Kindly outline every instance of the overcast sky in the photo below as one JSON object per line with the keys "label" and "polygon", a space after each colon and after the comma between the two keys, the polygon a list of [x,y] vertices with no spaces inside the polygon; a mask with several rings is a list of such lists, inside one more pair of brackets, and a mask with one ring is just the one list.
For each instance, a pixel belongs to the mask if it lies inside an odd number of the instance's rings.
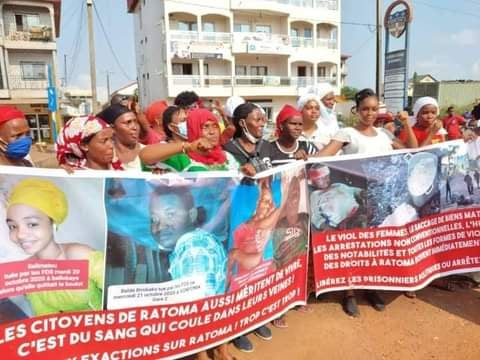
{"label": "overcast sky", "polygon": [[[429,73],[439,79],[449,80],[460,79],[480,79],[480,48],[477,44],[480,37],[480,0],[413,0],[414,8],[414,19],[411,32],[410,73],[416,72],[420,74]],[[126,0],[95,0],[97,10],[112,48],[118,59],[118,64],[104,35],[101,24],[94,13],[95,29],[97,76],[98,91],[102,100],[106,99],[106,73],[110,70],[111,87],[112,91],[136,79],[133,28],[132,15],[126,12]],[[375,83],[375,38],[374,27],[370,25],[375,23],[375,0],[342,0],[342,22],[354,22],[368,25],[342,25],[342,53],[352,56],[348,63],[349,69],[347,84],[358,88],[373,87]],[[64,77],[64,55],[67,54],[67,77],[69,85],[82,88],[90,88],[85,0],[62,0],[62,14],[61,35],[58,42],[58,60],[59,78]],[[386,9],[391,0],[384,0]]]}

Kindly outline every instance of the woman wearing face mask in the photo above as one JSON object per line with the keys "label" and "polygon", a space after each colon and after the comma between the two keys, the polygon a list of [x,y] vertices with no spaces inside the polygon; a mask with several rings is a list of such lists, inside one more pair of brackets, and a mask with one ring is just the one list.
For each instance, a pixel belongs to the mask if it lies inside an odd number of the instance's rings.
{"label": "woman wearing face mask", "polygon": [[52,181],[34,178],[27,178],[16,184],[10,192],[7,202],[7,222],[10,240],[22,248],[25,253],[38,260],[88,260],[88,288],[80,290],[59,290],[35,292],[26,295],[36,316],[40,315],[74,311],[98,310],[102,309],[103,269],[104,257],[102,252],[93,249],[86,245],[77,243],[59,243],[55,237],[56,229],[63,223],[68,214],[68,203],[65,195]]}
{"label": "woman wearing face mask", "polygon": [[257,173],[272,167],[269,156],[271,144],[262,139],[264,129],[266,121],[259,107],[251,103],[245,103],[238,106],[233,113],[233,123],[235,127],[235,132],[232,140],[223,146],[226,151],[233,155],[242,167],[241,169],[247,176],[253,176]]}
{"label": "woman wearing face mask", "polygon": [[105,170],[123,170],[122,163],[118,160],[114,160],[113,134],[113,130],[105,121],[93,116],[87,116],[70,119],[61,130],[57,139],[56,148],[57,159],[60,166],[69,172],[80,169]]}
{"label": "woman wearing face mask", "polygon": [[30,135],[30,129],[23,113],[23,112],[12,106],[0,106],[0,165],[23,166],[32,167],[33,165],[28,156],[31,148],[32,142]]}
{"label": "woman wearing face mask", "polygon": [[162,162],[171,167],[173,170],[182,172],[191,171],[209,171],[238,170],[238,165],[235,159],[229,154],[222,150],[220,143],[220,129],[217,118],[209,111],[205,109],[194,109],[189,111],[186,121],[182,121],[177,107],[171,107],[165,111],[164,124],[164,128],[167,135],[171,140],[165,144],[156,144],[147,146],[141,151],[140,156],[143,162],[147,165],[151,166],[156,164]]}
{"label": "woman wearing face mask", "polygon": [[113,128],[114,132],[114,158],[122,163],[122,167],[128,171],[141,171],[142,169],[141,162],[139,156],[140,150],[144,147],[139,141],[140,127],[135,112],[119,104],[115,104],[108,107],[97,115],[97,117],[103,120]]}
{"label": "woman wearing face mask", "polygon": [[149,145],[142,149],[140,153],[140,158],[144,164],[143,171],[149,171],[156,170],[177,172],[182,170],[188,165],[190,161],[187,154],[182,149],[195,146],[192,144],[187,144],[187,125],[186,120],[182,115],[182,110],[177,106],[173,105],[168,107],[163,113],[162,120],[163,132],[165,133],[166,141],[161,143]]}

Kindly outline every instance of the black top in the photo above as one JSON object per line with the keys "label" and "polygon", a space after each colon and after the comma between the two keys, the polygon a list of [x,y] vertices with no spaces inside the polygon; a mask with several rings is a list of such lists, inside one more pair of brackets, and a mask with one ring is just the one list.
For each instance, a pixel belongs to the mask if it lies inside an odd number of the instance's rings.
{"label": "black top", "polygon": [[298,140],[297,142],[298,146],[293,150],[289,152],[284,150],[280,149],[280,146],[277,141],[272,142],[270,148],[270,152],[269,156],[271,160],[273,166],[277,166],[286,163],[286,162],[295,160],[295,153],[300,150],[304,150],[308,155],[313,155],[317,153],[318,149],[313,143],[308,141]]}
{"label": "black top", "polygon": [[271,168],[272,166],[270,159],[271,148],[272,146],[270,143],[264,140],[260,140],[256,145],[255,153],[250,153],[246,151],[246,150],[236,138],[223,145],[223,149],[233,155],[238,162],[242,165],[252,161],[255,157],[258,161],[259,160],[265,164],[266,168]]}

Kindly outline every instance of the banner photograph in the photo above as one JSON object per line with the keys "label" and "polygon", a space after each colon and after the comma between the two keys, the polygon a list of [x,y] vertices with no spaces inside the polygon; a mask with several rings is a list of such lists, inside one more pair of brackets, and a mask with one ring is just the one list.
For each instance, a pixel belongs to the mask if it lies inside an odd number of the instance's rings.
{"label": "banner photograph", "polygon": [[473,174],[479,170],[475,159],[470,159],[465,144],[457,141],[429,147],[424,150],[364,158],[335,159],[308,164],[315,280],[317,294],[335,290],[358,289],[413,290],[420,289],[436,278],[447,275],[480,270],[480,225],[479,218],[480,210],[473,196]]}
{"label": "banner photograph", "polygon": [[307,181],[305,166],[299,163],[266,172],[253,179],[214,174],[154,177],[81,178],[76,175],[50,177],[28,176],[29,170],[22,170],[22,175],[9,175],[2,184],[5,202],[2,246],[9,250],[2,259],[3,292],[0,342],[8,358],[41,359],[55,352],[55,357],[75,359],[85,356],[137,358],[176,358],[221,344],[273,320],[295,306],[306,304],[306,285],[309,226]]}

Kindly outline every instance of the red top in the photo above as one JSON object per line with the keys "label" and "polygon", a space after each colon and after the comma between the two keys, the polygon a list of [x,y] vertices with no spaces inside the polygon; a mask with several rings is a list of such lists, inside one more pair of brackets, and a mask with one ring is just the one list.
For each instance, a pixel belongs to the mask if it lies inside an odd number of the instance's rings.
{"label": "red top", "polygon": [[465,120],[462,116],[454,114],[455,115],[443,117],[443,127],[445,128],[448,133],[448,139],[451,140],[461,139],[462,135],[460,127],[461,125],[465,124]]}
{"label": "red top", "polygon": [[[412,129],[416,138],[418,142],[419,147],[428,136],[429,134],[429,129],[427,128],[421,128],[417,126],[413,126]],[[430,144],[425,144],[428,145],[444,142],[444,138],[441,134],[437,134],[433,136]],[[399,136],[400,141],[405,144],[406,143],[408,139],[408,135],[406,130],[402,129]]]}

